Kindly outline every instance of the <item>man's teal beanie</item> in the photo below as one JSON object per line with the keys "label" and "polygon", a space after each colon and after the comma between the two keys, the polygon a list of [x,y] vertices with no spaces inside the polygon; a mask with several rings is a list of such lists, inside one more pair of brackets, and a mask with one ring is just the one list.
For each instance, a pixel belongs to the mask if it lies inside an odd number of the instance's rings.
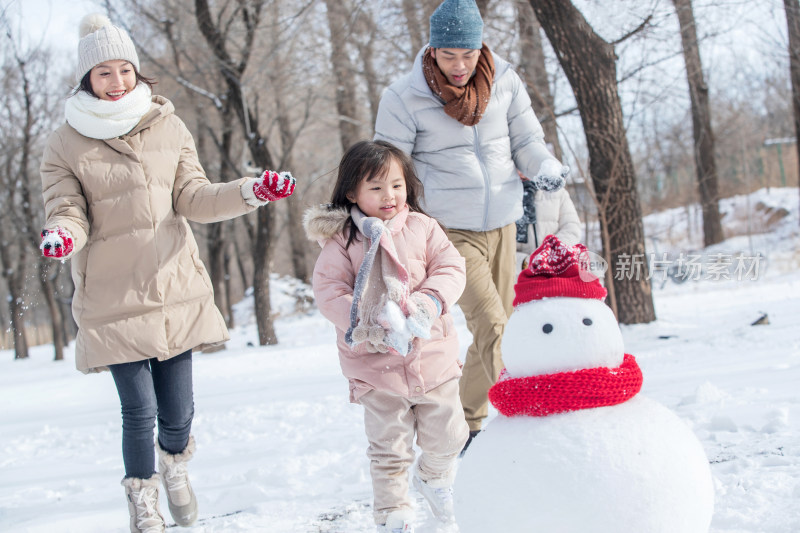
{"label": "man's teal beanie", "polygon": [[483,22],[478,8],[474,0],[445,0],[434,12],[430,18],[430,46],[434,48],[447,48],[482,49],[482,38]]}

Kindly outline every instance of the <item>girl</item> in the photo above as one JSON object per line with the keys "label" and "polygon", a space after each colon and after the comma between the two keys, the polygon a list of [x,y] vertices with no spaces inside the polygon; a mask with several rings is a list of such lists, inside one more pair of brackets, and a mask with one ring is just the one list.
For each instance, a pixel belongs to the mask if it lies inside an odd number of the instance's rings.
{"label": "girl", "polygon": [[[517,262],[521,270],[527,269],[529,256],[538,248],[546,236],[552,234],[564,243],[570,246],[579,243],[581,232],[580,220],[575,207],[566,188],[565,175],[560,175],[554,170],[550,175],[540,174],[531,179],[527,178],[518,170],[523,186],[523,217],[516,222],[517,232],[516,240]],[[567,172],[569,167],[563,167]]]}
{"label": "girl", "polygon": [[[102,15],[89,15],[82,20],[78,50],[78,85],[66,103],[66,122],[51,135],[44,153],[41,170],[46,217],[41,248],[44,255],[62,260],[70,258],[74,283],[73,314],[79,327],[75,348],[76,366],[85,372],[109,369],[116,385],[122,409],[122,450],[126,477],[122,480],[128,502],[131,532],[153,533],[166,530],[158,505],[159,480],[164,484],[172,517],[181,526],[191,525],[197,519],[197,503],[185,468],[196,447],[190,432],[193,416],[192,349],[228,341],[226,324],[215,306],[210,283],[187,220],[213,222],[232,218],[293,193],[295,181],[287,172],[280,176],[268,171],[259,179],[245,178],[229,183],[211,184],[200,166],[192,137],[167,98],[151,95],[152,81],[140,75],[138,57],[131,38]],[[154,470],[153,427],[158,419],[159,476]]]}
{"label": "girl", "polygon": [[422,452],[413,473],[413,483],[428,501],[436,518],[444,522],[453,522],[452,486],[457,456],[469,434],[458,393],[458,379],[461,373],[458,355],[458,340],[448,308],[456,302],[465,285],[465,262],[435,220],[424,214],[419,206],[421,187],[410,157],[394,146],[384,141],[362,141],[352,146],[342,158],[330,204],[307,211],[304,223],[310,239],[318,240],[323,247],[313,273],[313,289],[320,312],[335,325],[341,368],[349,381],[351,402],[363,404],[374,497],[374,518],[380,532],[412,532],[413,509],[408,494],[408,469],[414,459],[412,444],[415,434]]}

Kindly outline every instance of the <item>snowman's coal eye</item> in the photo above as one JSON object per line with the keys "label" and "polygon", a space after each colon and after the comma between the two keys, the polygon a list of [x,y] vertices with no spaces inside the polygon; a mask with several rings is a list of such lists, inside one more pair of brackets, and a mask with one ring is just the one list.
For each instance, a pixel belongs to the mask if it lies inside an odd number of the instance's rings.
{"label": "snowman's coal eye", "polygon": [[593,323],[592,320],[590,318],[584,318],[582,321],[583,324],[587,326],[593,325],[591,324]]}
{"label": "snowman's coal eye", "polygon": [[552,332],[554,328],[553,327],[551,324],[547,323],[548,324],[543,325],[542,329],[545,334],[548,334]]}

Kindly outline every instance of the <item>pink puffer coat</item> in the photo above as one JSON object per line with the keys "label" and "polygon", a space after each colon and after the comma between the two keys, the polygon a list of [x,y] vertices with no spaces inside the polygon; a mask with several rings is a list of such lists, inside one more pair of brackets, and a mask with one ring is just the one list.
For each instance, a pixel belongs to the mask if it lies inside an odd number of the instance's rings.
{"label": "pink puffer coat", "polygon": [[421,213],[409,213],[406,223],[394,238],[398,256],[409,272],[410,280],[410,292],[420,291],[433,296],[442,304],[442,314],[434,321],[430,339],[415,339],[411,352],[405,357],[396,353],[370,353],[362,344],[351,348],[344,338],[350,323],[350,310],[355,279],[369,244],[360,233],[349,247],[345,247],[347,240],[342,230],[350,215],[344,210],[329,210],[321,206],[306,213],[305,226],[310,239],[320,241],[323,247],[313,273],[313,288],[317,304],[323,315],[335,325],[341,367],[350,384],[350,400],[356,403],[367,392],[374,389],[392,392],[408,398],[425,393],[450,380],[461,377],[461,364],[458,357],[458,339],[449,310],[463,292],[466,280],[465,262],[436,221]]}

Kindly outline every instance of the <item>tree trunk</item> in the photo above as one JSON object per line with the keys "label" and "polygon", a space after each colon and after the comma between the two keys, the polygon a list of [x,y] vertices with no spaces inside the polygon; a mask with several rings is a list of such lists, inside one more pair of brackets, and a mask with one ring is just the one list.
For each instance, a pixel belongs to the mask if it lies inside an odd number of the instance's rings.
{"label": "tree trunk", "polygon": [[[374,53],[374,45],[377,29],[371,15],[368,11],[362,9],[356,22],[360,38],[355,40],[362,63],[362,74],[367,86],[367,96],[369,103],[371,119],[370,125],[373,129],[376,122],[381,93],[381,88],[375,68]],[[369,137],[371,138],[373,134],[373,130],[371,128]]]}
{"label": "tree trunk", "polygon": [[[239,61],[234,61],[227,50],[227,31],[221,31],[212,18],[207,0],[195,0],[195,15],[199,29],[219,64],[220,73],[223,77],[228,88],[229,104],[238,117],[251,155],[255,166],[262,169],[274,169],[273,160],[267,146],[267,140],[260,131],[258,115],[248,106],[243,93],[242,77],[250,57],[258,28],[260,11],[264,2],[257,2],[240,7],[240,13],[244,27],[244,34],[237,34],[237,49],[240,55]],[[253,255],[254,265],[253,287],[255,312],[260,345],[277,344],[277,339],[271,314],[269,288],[269,271],[272,253],[272,229],[274,225],[273,209],[266,206],[257,210],[257,224],[251,250]]]}
{"label": "tree trunk", "polygon": [[421,0],[423,12],[423,31],[426,43],[430,42],[429,41],[430,29],[430,17],[442,2],[442,0]]}
{"label": "tree trunk", "polygon": [[553,154],[561,162],[563,155],[559,140],[556,119],[554,111],[554,99],[550,89],[549,81],[545,63],[545,58],[540,31],[541,27],[534,13],[528,0],[515,0],[515,4],[520,34],[520,59],[519,72],[524,81],[535,112],[544,130],[545,140],[552,148]]}
{"label": "tree trunk", "polygon": [[[284,201],[287,208],[287,219],[289,244],[294,277],[305,282],[310,282],[310,274],[306,259],[307,241],[302,223],[303,213],[302,198],[300,194],[295,193]],[[278,88],[275,95],[275,99],[278,128],[284,153],[282,160],[282,168],[292,168],[294,165],[291,148],[294,143],[295,136],[291,129],[290,119],[288,113],[288,109],[281,94],[282,89]]]}
{"label": "tree trunk", "polygon": [[[795,144],[798,151],[798,161],[800,161],[800,2],[797,0],[784,0],[785,10],[787,21],[789,41],[789,57],[790,75],[792,87],[792,95],[794,119],[796,143]],[[798,173],[798,184],[800,187],[800,173]]]}
{"label": "tree trunk", "polygon": [[[624,324],[645,323],[656,319],[645,257],[644,233],[634,168],[627,140],[616,76],[616,57],[613,46],[596,34],[579,11],[567,0],[529,0],[536,16],[544,29],[575,94],[585,133],[590,160],[589,168],[598,204],[604,255],[609,259],[609,273],[613,280],[608,286],[612,307],[619,321]],[[638,265],[637,270],[625,272],[634,264]]]}
{"label": "tree trunk", "polygon": [[418,2],[415,0],[402,0],[402,9],[405,18],[411,44],[411,50],[410,57],[412,61],[416,55],[428,41],[428,35],[424,33],[418,15]]}
{"label": "tree trunk", "polygon": [[25,332],[25,322],[24,318],[26,307],[24,301],[25,259],[24,247],[17,242],[9,242],[6,235],[0,235],[0,241],[3,245],[0,255],[0,261],[2,265],[2,276],[5,280],[8,293],[9,326],[13,337],[15,354],[15,359],[24,359],[29,357],[28,344]]}
{"label": "tree trunk", "polygon": [[12,281],[7,279],[8,284],[9,298],[8,302],[10,315],[11,315],[10,324],[14,339],[15,359],[25,359],[29,357],[29,349],[25,329],[24,311],[25,307],[23,297],[23,284],[15,279]]}
{"label": "tree trunk", "polygon": [[50,317],[52,335],[54,352],[54,360],[59,361],[64,359],[64,348],[67,342],[67,337],[64,325],[64,320],[62,316],[61,307],[56,299],[56,290],[54,282],[54,276],[50,276],[50,269],[52,261],[42,257],[38,262],[38,271],[41,290],[41,294],[45,299]]}
{"label": "tree trunk", "polygon": [[488,7],[490,0],[476,0],[476,3],[482,18],[483,18],[485,22],[488,10]]}
{"label": "tree trunk", "polygon": [[349,10],[342,0],[324,0],[327,7],[327,16],[330,33],[331,61],[334,76],[336,108],[339,120],[339,132],[342,149],[346,150],[361,138],[360,128],[357,116],[357,103],[354,79],[355,70],[350,59],[347,49],[347,41],[352,29],[348,23]]}
{"label": "tree trunk", "polygon": [[[223,266],[225,274],[224,280],[225,292],[227,297],[225,300],[225,315],[229,317],[228,322],[228,326],[231,330],[236,326],[234,312],[233,313],[232,280],[231,260],[232,256],[231,251],[236,240],[235,231],[235,227],[232,220],[226,222],[226,228],[225,232],[231,236],[230,240],[226,242],[223,251]],[[244,287],[248,286],[246,278],[242,277]]]}
{"label": "tree trunk", "polygon": [[[226,236],[225,225],[222,221],[207,225],[207,244],[209,267],[209,275],[214,293],[215,304],[222,315],[228,327],[232,327],[232,317],[229,313],[230,305],[229,296],[225,282],[226,274],[224,259],[224,250],[226,246]],[[232,122],[233,116],[230,110],[226,112],[221,114],[222,125],[221,123],[222,134],[220,143],[218,147],[219,157],[219,182],[228,182],[235,178],[230,163],[233,139]]]}
{"label": "tree trunk", "polygon": [[682,44],[691,101],[694,142],[694,155],[700,199],[703,215],[704,245],[708,246],[721,242],[724,238],[722,229],[718,203],[719,199],[718,179],[715,162],[713,131],[711,125],[708,88],[704,78],[698,44],[697,35],[691,0],[673,0],[679,20]]}

